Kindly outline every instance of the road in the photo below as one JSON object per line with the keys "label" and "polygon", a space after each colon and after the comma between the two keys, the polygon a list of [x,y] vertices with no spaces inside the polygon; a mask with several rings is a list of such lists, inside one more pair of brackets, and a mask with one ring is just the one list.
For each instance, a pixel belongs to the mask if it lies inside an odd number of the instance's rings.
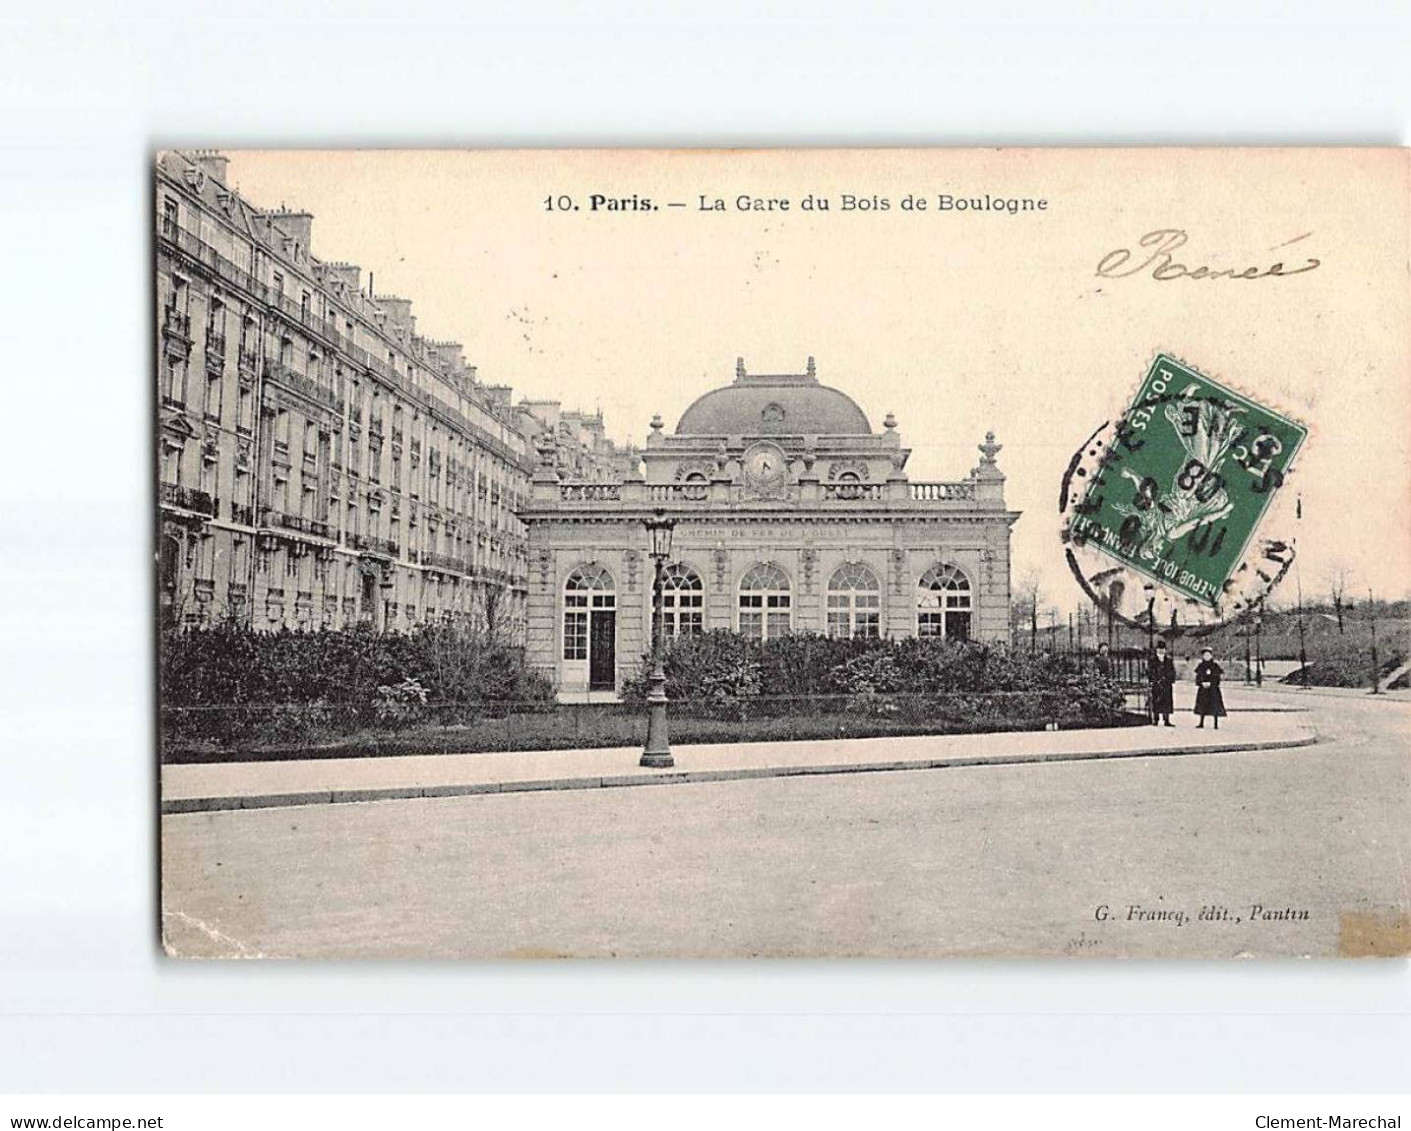
{"label": "road", "polygon": [[[1284,751],[694,784],[656,788],[513,794],[175,815],[163,817],[164,925],[170,951],[184,955],[404,957],[992,955],[1317,956],[1406,948],[1411,940],[1411,703],[1362,697],[1231,690],[1231,705],[1304,705],[1325,741]],[[1229,917],[1200,920],[1201,908],[1224,908]]]}

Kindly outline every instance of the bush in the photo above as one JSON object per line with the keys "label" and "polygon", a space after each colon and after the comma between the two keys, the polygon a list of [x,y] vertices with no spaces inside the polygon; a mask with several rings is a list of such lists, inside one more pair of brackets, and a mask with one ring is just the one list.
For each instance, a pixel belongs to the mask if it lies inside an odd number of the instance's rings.
{"label": "bush", "polygon": [[164,635],[159,652],[164,737],[182,742],[213,742],[220,745],[273,743],[310,744],[373,725],[404,727],[431,717],[433,704],[475,705],[509,701],[552,702],[555,696],[550,682],[528,667],[523,650],[458,624],[428,627],[409,634],[377,633],[367,627],[344,630],[260,633],[242,626],[226,625]]}
{"label": "bush", "polygon": [[[672,638],[664,656],[668,697],[676,702],[691,701],[698,712],[705,703],[719,708],[718,717],[775,715],[801,710],[844,709],[876,717],[915,713],[917,698],[928,711],[952,715],[958,727],[994,723],[1018,710],[1030,719],[1069,723],[1111,721],[1122,713],[1123,695],[1117,682],[1079,669],[1071,656],[1021,653],[979,643],[938,638],[878,639],[832,639],[802,632],[762,643],[719,629],[703,635]],[[624,689],[624,700],[640,701],[647,693],[650,655]],[[802,704],[798,700],[828,697],[839,702]]]}

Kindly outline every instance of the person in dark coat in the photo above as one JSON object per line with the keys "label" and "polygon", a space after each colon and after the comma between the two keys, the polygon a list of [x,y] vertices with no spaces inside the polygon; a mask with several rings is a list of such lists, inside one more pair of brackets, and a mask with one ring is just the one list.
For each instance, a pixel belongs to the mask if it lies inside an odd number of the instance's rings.
{"label": "person in dark coat", "polygon": [[1110,653],[1109,647],[1105,642],[1099,645],[1095,663],[1096,669],[1099,675],[1105,678],[1112,678],[1114,674],[1114,665]]}
{"label": "person in dark coat", "polygon": [[1227,713],[1223,701],[1221,690],[1222,667],[1213,658],[1213,651],[1206,647],[1202,652],[1202,659],[1196,666],[1194,674],[1197,690],[1194,712],[1199,716],[1198,729],[1204,727],[1205,718],[1208,714],[1214,719],[1214,729],[1219,729],[1219,719]]}
{"label": "person in dark coat", "polygon": [[1174,661],[1168,653],[1165,641],[1157,641],[1154,653],[1149,657],[1148,666],[1151,724],[1158,725],[1158,720],[1168,726],[1173,726],[1171,719],[1173,708],[1173,687],[1176,677]]}

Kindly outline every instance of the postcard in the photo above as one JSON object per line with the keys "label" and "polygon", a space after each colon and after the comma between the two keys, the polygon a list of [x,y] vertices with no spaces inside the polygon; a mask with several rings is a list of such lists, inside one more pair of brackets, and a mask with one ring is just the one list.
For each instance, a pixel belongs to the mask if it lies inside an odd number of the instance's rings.
{"label": "postcard", "polygon": [[167,955],[183,958],[1387,957],[1411,952],[1411,161],[1398,149],[254,151],[193,148],[152,153],[154,551],[159,670],[161,929]]}

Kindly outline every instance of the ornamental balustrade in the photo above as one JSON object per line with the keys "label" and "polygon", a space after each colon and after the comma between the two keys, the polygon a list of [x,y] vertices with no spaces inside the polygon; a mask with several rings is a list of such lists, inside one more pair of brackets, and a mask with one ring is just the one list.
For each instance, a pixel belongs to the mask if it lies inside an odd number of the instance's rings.
{"label": "ornamental balustrade", "polygon": [[824,501],[884,501],[887,496],[887,485],[883,483],[838,482],[821,484],[821,496]]}
{"label": "ornamental balustrade", "polygon": [[958,482],[913,482],[909,484],[911,499],[918,501],[942,501],[973,500],[975,496],[975,484],[972,480]]}
{"label": "ornamental balustrade", "polygon": [[617,484],[584,483],[586,484],[565,484],[560,486],[560,499],[566,502],[584,502],[617,501],[621,500],[621,487]]}

